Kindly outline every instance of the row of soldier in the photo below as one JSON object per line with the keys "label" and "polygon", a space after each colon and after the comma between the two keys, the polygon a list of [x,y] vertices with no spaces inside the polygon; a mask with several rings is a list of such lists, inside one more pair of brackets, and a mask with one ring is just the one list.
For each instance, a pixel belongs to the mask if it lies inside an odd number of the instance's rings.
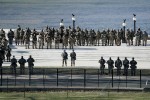
{"label": "row of soldier", "polygon": [[109,60],[105,61],[102,56],[101,58],[98,62],[100,63],[100,68],[101,74],[104,74],[105,64],[106,62],[108,65],[108,74],[111,74],[113,69],[114,69],[114,63],[117,70],[117,75],[121,75],[121,68],[123,64],[124,68],[122,69],[124,69],[124,73],[122,74],[127,75],[128,75],[128,70],[130,66],[131,70],[131,75],[134,76],[135,76],[136,73],[137,63],[134,59],[134,56],[130,62],[127,58],[126,56],[125,58],[122,62],[118,56],[117,60],[114,62],[111,58],[110,56]]}
{"label": "row of soldier", "polygon": [[[10,64],[11,73],[14,74],[16,73],[16,67],[18,66],[17,63],[17,61],[20,65],[20,74],[25,74],[25,63],[28,62],[28,64],[29,74],[33,74],[33,68],[35,60],[33,59],[31,55],[30,55],[28,59],[27,60],[23,58],[25,57],[21,56],[21,57],[18,61],[15,57],[14,55],[13,58],[11,60],[11,66]],[[0,58],[0,68],[2,68],[3,60],[4,59]]]}
{"label": "row of soldier", "polygon": [[132,28],[130,31],[128,28],[124,36],[124,32],[122,29],[118,30],[111,30],[107,29],[100,32],[100,30],[96,31],[92,29],[90,30],[84,29],[84,30],[79,27],[75,28],[77,29],[73,29],[70,27],[65,29],[61,27],[58,29],[51,28],[47,26],[45,29],[43,29],[39,32],[34,29],[33,30],[32,32],[30,28],[25,29],[27,30],[22,29],[18,24],[18,28],[14,31],[10,30],[7,35],[8,39],[8,41],[5,36],[5,31],[2,29],[1,28],[0,35],[0,41],[1,45],[7,46],[9,42],[10,46],[11,45],[14,39],[17,46],[18,45],[25,45],[26,48],[29,49],[30,44],[31,46],[30,41],[32,44],[32,48],[35,49],[36,49],[38,45],[39,50],[40,48],[44,49],[43,48],[46,43],[47,50],[48,48],[52,48],[52,43],[56,44],[55,45],[55,48],[60,48],[60,44],[62,44],[62,48],[66,48],[65,49],[69,46],[70,49],[73,49],[74,45],[81,46],[90,46],[94,45],[94,46],[98,45],[99,47],[100,43],[102,46],[111,46],[115,45],[120,46],[123,40],[125,40],[129,45],[133,45],[133,39],[135,36],[135,45],[137,46],[141,45],[141,44],[141,40],[143,43],[142,45],[145,46],[147,45],[148,33],[145,31],[141,31],[140,27],[135,34]]}

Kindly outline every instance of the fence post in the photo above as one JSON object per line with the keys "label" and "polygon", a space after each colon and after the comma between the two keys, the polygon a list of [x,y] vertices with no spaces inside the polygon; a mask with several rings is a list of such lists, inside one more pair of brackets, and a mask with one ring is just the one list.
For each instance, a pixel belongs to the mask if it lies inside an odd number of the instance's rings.
{"label": "fence post", "polygon": [[127,75],[128,77],[127,73],[127,69],[126,72],[126,89],[127,87]]}
{"label": "fence post", "polygon": [[98,88],[99,86],[99,68],[98,70]]}
{"label": "fence post", "polygon": [[86,86],[86,69],[84,69],[84,89]]}
{"label": "fence post", "polygon": [[113,86],[113,69],[111,70],[112,76],[112,88]]}
{"label": "fence post", "polygon": [[29,69],[29,87],[31,83],[31,73]]}
{"label": "fence post", "polygon": [[8,75],[7,77],[7,93],[8,91]]}
{"label": "fence post", "polygon": [[142,87],[141,80],[141,69],[140,72],[140,89]]}
{"label": "fence post", "polygon": [[16,71],[17,69],[15,67],[15,87],[16,85]]}
{"label": "fence post", "polygon": [[72,86],[72,67],[71,70],[71,81],[70,79],[71,83],[71,88]]}
{"label": "fence post", "polygon": [[25,97],[25,81],[24,83],[24,99]]}
{"label": "fence post", "polygon": [[43,85],[45,88],[45,70],[43,68]]}
{"label": "fence post", "polygon": [[3,75],[2,66],[1,68],[1,85],[2,87]]}
{"label": "fence post", "polygon": [[57,88],[58,86],[58,67],[57,69]]}

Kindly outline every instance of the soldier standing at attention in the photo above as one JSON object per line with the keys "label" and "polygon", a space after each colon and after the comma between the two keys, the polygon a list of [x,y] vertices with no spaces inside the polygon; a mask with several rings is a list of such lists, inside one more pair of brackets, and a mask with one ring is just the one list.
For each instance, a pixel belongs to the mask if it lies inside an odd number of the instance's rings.
{"label": "soldier standing at attention", "polygon": [[11,70],[12,74],[16,73],[17,61],[17,60],[14,55],[13,58],[11,60]]}
{"label": "soldier standing at attention", "polygon": [[10,49],[9,44],[6,49],[6,52],[7,62],[10,62],[11,52],[11,47]]}
{"label": "soldier standing at attention", "polygon": [[110,56],[110,59],[107,61],[109,73],[108,71],[109,76],[111,73],[112,75],[112,71],[114,67],[114,64],[113,66],[114,62],[111,58]]}
{"label": "soldier standing at attention", "polygon": [[100,60],[99,59],[100,67],[101,75],[105,74],[104,73],[105,63],[105,61],[102,56]]}
{"label": "soldier standing at attention", "polygon": [[33,74],[33,69],[34,63],[32,63],[36,61],[32,58],[31,54],[28,59],[27,59],[29,71],[29,74]]}
{"label": "soldier standing at attention", "polygon": [[71,53],[70,52],[71,62],[71,67],[72,65],[75,66],[76,54],[73,49]]}
{"label": "soldier standing at attention", "polygon": [[10,30],[7,35],[9,43],[9,45],[12,45],[14,36],[14,32],[10,29]]}
{"label": "soldier standing at attention", "polygon": [[119,57],[118,57],[116,61],[115,62],[115,66],[117,69],[117,75],[120,75],[121,73],[122,62]]}
{"label": "soldier standing at attention", "polygon": [[131,76],[135,76],[137,65],[136,67],[137,63],[134,59],[134,56],[130,62],[131,67],[130,65],[131,71]]}
{"label": "soldier standing at attention", "polygon": [[124,60],[123,59],[124,71],[124,75],[128,75],[129,62],[129,61],[126,56]]}
{"label": "soldier standing at attention", "polygon": [[61,54],[62,58],[62,68],[64,66],[64,62],[67,67],[67,65],[68,53],[64,50],[65,51]]}
{"label": "soldier standing at attention", "polygon": [[20,65],[20,74],[25,74],[25,65],[26,61],[23,57],[22,55],[20,60],[19,58],[19,61],[18,61]]}

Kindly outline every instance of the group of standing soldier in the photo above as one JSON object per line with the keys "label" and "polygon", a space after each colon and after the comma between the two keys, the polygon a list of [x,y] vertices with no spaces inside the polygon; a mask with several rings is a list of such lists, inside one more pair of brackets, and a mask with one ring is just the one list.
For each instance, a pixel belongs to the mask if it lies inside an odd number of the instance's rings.
{"label": "group of standing soldier", "polygon": [[111,56],[108,61],[105,61],[102,56],[100,60],[99,59],[100,67],[101,74],[104,74],[105,64],[106,62],[108,65],[108,74],[112,74],[112,70],[114,69],[114,63],[117,70],[117,75],[121,75],[121,68],[123,64],[124,68],[124,73],[122,74],[127,75],[128,75],[128,70],[130,66],[131,69],[131,75],[134,76],[135,76],[136,73],[137,63],[134,59],[134,56],[130,62],[127,58],[126,56],[125,58],[122,62],[118,56],[117,60],[114,62],[111,58]]}
{"label": "group of standing soldier", "polygon": [[11,60],[11,66],[10,64],[11,68],[11,73],[14,74],[16,73],[17,62],[21,65],[20,66],[20,74],[25,74],[25,63],[28,62],[28,64],[29,74],[33,74],[33,69],[34,63],[32,62],[36,61],[32,58],[31,54],[27,60],[23,58],[23,56],[21,56],[21,57],[18,61],[17,60],[14,55],[13,58]]}
{"label": "group of standing soldier", "polygon": [[125,33],[125,35],[123,35],[124,33],[123,29],[119,29],[117,30],[113,29],[101,30],[103,31],[98,30],[96,31],[92,29],[88,30],[89,29],[82,29],[79,27],[78,26],[75,30],[70,27],[67,28],[61,27],[57,29],[53,28],[47,26],[46,28],[41,30],[42,31],[38,31],[35,29],[33,29],[33,32],[30,28],[22,29],[19,24],[18,27],[14,32],[11,28],[7,35],[8,39],[8,41],[5,36],[5,32],[2,28],[0,32],[0,37],[1,45],[7,46],[8,44],[11,45],[12,45],[14,39],[16,44],[17,45],[25,45],[25,48],[28,50],[31,44],[33,49],[38,49],[36,48],[43,49],[45,45],[47,49],[50,48],[52,48],[52,44],[56,45],[53,47],[56,49],[62,48],[66,49],[67,47],[71,49],[73,49],[75,45],[80,46],[100,46],[98,45],[107,46],[113,46],[115,45],[120,46],[122,42],[123,38],[125,40],[128,45],[133,45],[133,39],[135,36],[135,46],[137,46],[141,45],[145,46],[147,45],[148,33],[145,31],[141,31],[140,27],[134,34],[134,32],[131,28],[131,30],[127,29]]}
{"label": "group of standing soldier", "polygon": [[[62,58],[62,68],[64,65],[64,63],[67,67],[68,54],[65,49],[64,52],[61,54]],[[71,62],[71,66],[75,66],[76,54],[74,50],[72,50],[71,54],[70,52]]]}

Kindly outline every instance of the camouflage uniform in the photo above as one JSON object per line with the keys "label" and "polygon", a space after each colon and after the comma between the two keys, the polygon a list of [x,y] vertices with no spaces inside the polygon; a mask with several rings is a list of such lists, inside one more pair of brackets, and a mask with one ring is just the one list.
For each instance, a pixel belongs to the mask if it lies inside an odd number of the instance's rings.
{"label": "camouflage uniform", "polygon": [[71,53],[70,52],[71,62],[71,67],[72,65],[75,66],[76,54],[73,49]]}
{"label": "camouflage uniform", "polygon": [[67,52],[64,50],[65,51],[61,54],[62,58],[62,67],[64,66],[64,62],[67,67],[67,62],[68,56]]}
{"label": "camouflage uniform", "polygon": [[14,36],[14,32],[10,29],[10,30],[7,35],[9,43],[9,45],[12,45]]}
{"label": "camouflage uniform", "polygon": [[145,30],[143,34],[142,34],[143,46],[146,46],[147,45],[148,35],[148,34]]}
{"label": "camouflage uniform", "polygon": [[102,33],[102,37],[101,35],[102,39],[102,46],[106,46],[107,44],[107,36],[105,35],[107,35],[105,31],[105,29]]}
{"label": "camouflage uniform", "polygon": [[10,62],[11,53],[11,49],[8,45],[6,49],[6,54],[7,62]]}

